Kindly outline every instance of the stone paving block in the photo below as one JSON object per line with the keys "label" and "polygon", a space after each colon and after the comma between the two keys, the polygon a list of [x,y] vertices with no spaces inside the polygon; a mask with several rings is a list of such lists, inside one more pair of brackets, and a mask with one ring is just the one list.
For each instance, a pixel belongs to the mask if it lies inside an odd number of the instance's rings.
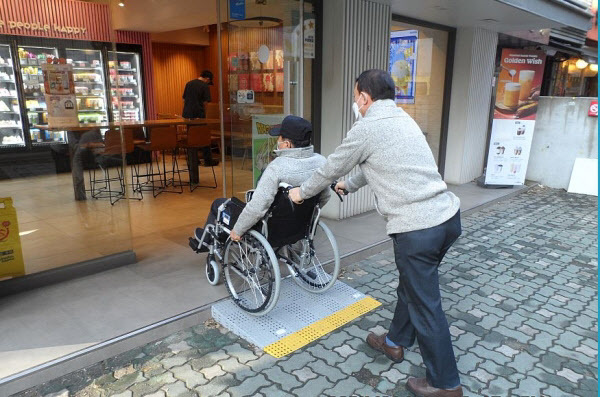
{"label": "stone paving block", "polygon": [[322,344],[318,344],[310,347],[307,351],[313,356],[318,359],[324,360],[327,364],[331,366],[335,366],[345,360],[338,353],[331,349],[325,349]]}
{"label": "stone paving block", "polygon": [[550,397],[570,397],[573,395],[567,393],[553,385],[550,385],[544,389],[543,394],[541,394],[545,397],[547,396]]}
{"label": "stone paving block", "polygon": [[457,358],[457,365],[460,372],[464,374],[475,370],[478,365],[484,361],[484,358],[476,356],[476,355],[468,351],[467,353]]}
{"label": "stone paving block", "polygon": [[373,359],[362,352],[358,352],[350,356],[343,362],[338,365],[338,368],[343,372],[348,375],[350,375],[355,372],[359,371],[364,366],[369,363],[373,361]]}
{"label": "stone paving block", "polygon": [[375,359],[375,360],[365,365],[364,368],[369,370],[375,375],[379,375],[383,372],[387,371],[391,368],[394,363],[389,359],[380,353]]}
{"label": "stone paving block", "polygon": [[172,353],[177,354],[177,353],[191,349],[191,346],[184,341],[180,341],[180,342],[174,344],[168,345],[168,347],[171,351]]}
{"label": "stone paving block", "polygon": [[271,382],[276,383],[280,385],[282,390],[286,390],[288,391],[300,386],[302,385],[299,380],[293,375],[289,373],[282,371],[282,369],[276,366],[271,368],[267,369],[262,372]]}
{"label": "stone paving block", "polygon": [[131,373],[126,375],[119,379],[107,385],[106,388],[108,390],[112,393],[119,393],[124,391],[128,389],[132,386],[147,381],[147,379],[143,376],[141,372],[137,371],[135,373]]}
{"label": "stone paving block", "polygon": [[324,390],[329,389],[334,385],[327,380],[325,376],[320,376],[306,382],[302,387],[294,389],[292,392],[294,395],[301,396],[317,396],[322,394]]}
{"label": "stone paving block", "polygon": [[532,356],[526,352],[520,352],[513,357],[513,361],[507,365],[522,373],[526,373],[532,369],[538,360],[537,358]]}
{"label": "stone paving block", "polygon": [[270,386],[265,388],[260,389],[259,392],[266,397],[293,397],[293,395],[277,388],[274,384]]}
{"label": "stone paving block", "polygon": [[347,377],[347,375],[343,373],[336,367],[329,366],[325,362],[321,360],[317,360],[308,364],[308,365],[315,373],[325,375],[329,381],[335,384],[338,381]]}
{"label": "stone paving block", "polygon": [[275,366],[279,361],[283,361],[272,356],[268,354],[265,354],[255,360],[246,362],[246,365],[250,367],[254,372],[260,372],[268,368]]}
{"label": "stone paving block", "polygon": [[171,371],[174,377],[184,382],[189,389],[193,388],[196,386],[204,384],[208,382],[208,381],[200,372],[193,370],[189,364],[180,367],[176,367],[171,369]]}
{"label": "stone paving block", "polygon": [[163,386],[167,384],[173,383],[177,381],[170,372],[166,372],[166,373],[153,377],[150,379],[143,382],[135,384],[128,388],[133,392],[133,397],[144,396],[148,394],[153,393],[157,391]]}
{"label": "stone paving block", "polygon": [[166,397],[193,397],[198,396],[196,392],[188,389],[183,381],[179,381],[174,383],[163,386],[161,389],[165,391]]}
{"label": "stone paving block", "polygon": [[458,336],[457,342],[453,343],[453,345],[463,350],[466,350],[474,346],[477,341],[480,340],[478,336],[470,332],[465,332],[465,333]]}
{"label": "stone paving block", "polygon": [[495,351],[489,350],[477,344],[474,348],[470,349],[468,354],[472,354],[478,357],[482,360],[488,359],[493,360],[496,364],[505,365],[509,363],[512,360],[500,353]]}
{"label": "stone paving block", "polygon": [[334,349],[334,351],[344,358],[346,358],[358,352],[351,347],[347,345],[344,345]]}
{"label": "stone paving block", "polygon": [[272,385],[265,377],[263,374],[259,374],[253,377],[249,377],[240,384],[236,386],[229,388],[228,391],[232,396],[254,396],[258,389]]}
{"label": "stone paving block", "polygon": [[211,352],[207,353],[198,358],[190,360],[191,367],[196,370],[200,370],[204,368],[213,366],[213,365],[221,360],[229,358],[229,356],[226,352],[222,350],[217,350],[219,351]]}
{"label": "stone paving block", "polygon": [[210,382],[213,378],[221,376],[225,374],[223,370],[220,365],[216,364],[212,366],[200,369],[199,372]]}
{"label": "stone paving block", "polygon": [[243,381],[248,377],[255,375],[255,370],[249,366],[241,363],[234,357],[231,357],[225,360],[221,360],[218,364],[221,368],[221,369],[227,373],[232,373],[239,381]]}
{"label": "stone paving block", "polygon": [[249,361],[256,360],[258,358],[253,351],[243,347],[238,343],[233,344],[223,348],[227,353],[227,354],[236,358],[240,363],[245,364]]}
{"label": "stone paving block", "polygon": [[[336,347],[341,346],[345,342],[353,337],[341,329],[340,331],[335,331],[326,337],[322,339],[320,344],[326,349],[332,349]],[[381,316],[376,316],[379,317]]]}
{"label": "stone paving block", "polygon": [[282,368],[284,372],[291,373],[296,370],[305,367],[308,363],[316,360],[316,358],[310,355],[307,351],[302,351],[304,352],[295,353],[286,360],[285,361],[281,361],[275,364]]}
{"label": "stone paving block", "polygon": [[206,396],[217,396],[219,397],[224,394],[224,390],[239,384],[239,382],[235,380],[234,376],[231,374],[226,374],[226,375],[218,377],[211,379],[211,381],[204,385],[196,387],[195,389],[199,396],[203,397]]}
{"label": "stone paving block", "polygon": [[156,392],[144,395],[144,397],[165,397],[166,395],[165,391],[163,390],[158,390]]}

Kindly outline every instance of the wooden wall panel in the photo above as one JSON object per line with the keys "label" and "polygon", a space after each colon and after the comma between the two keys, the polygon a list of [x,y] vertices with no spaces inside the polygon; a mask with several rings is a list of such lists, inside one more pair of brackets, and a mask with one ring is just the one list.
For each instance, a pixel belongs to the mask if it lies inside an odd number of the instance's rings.
{"label": "wooden wall panel", "polygon": [[[158,114],[164,113],[181,115],[183,104],[182,96],[186,83],[191,80],[200,76],[202,70],[207,69],[209,65],[209,52],[206,47],[187,45],[182,45],[162,43],[152,43],[154,73],[156,108]],[[213,89],[211,95],[214,102],[218,102],[218,93]],[[214,69],[214,80],[216,85],[218,76]]]}

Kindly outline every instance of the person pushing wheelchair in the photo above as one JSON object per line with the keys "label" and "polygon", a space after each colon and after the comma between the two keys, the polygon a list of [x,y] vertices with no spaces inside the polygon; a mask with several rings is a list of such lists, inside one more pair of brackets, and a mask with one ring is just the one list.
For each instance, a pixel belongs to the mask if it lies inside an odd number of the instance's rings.
{"label": "person pushing wheelchair", "polygon": [[[326,163],[326,159],[321,155],[314,152],[314,148],[311,144],[312,126],[310,122],[300,117],[291,115],[284,118],[281,125],[270,130],[269,135],[278,137],[275,153],[277,157],[267,166],[260,178],[251,200],[247,204],[240,203],[231,210],[239,213],[230,215],[233,220],[237,217],[235,224],[228,224],[231,229],[230,238],[234,241],[239,241],[243,235],[262,219],[272,204],[278,191],[280,182],[293,186],[298,186],[312,175],[314,171]],[[219,208],[228,199],[220,198],[213,202],[205,225],[215,224]],[[330,193],[327,185],[320,194],[319,202],[322,208],[330,198]],[[195,242],[191,239],[189,244],[196,244],[201,241],[204,233],[204,228],[196,228],[195,233]],[[207,252],[208,248],[204,243],[192,248],[200,252]],[[211,242],[203,241],[209,245]]]}

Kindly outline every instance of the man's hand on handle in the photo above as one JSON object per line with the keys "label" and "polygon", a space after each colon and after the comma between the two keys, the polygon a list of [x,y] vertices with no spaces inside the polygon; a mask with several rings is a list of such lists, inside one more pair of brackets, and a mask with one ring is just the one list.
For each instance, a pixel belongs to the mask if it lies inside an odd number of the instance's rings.
{"label": "man's hand on handle", "polygon": [[239,242],[241,240],[241,236],[238,235],[235,231],[231,230],[230,235],[231,240],[237,242]]}
{"label": "man's hand on handle", "polygon": [[348,193],[346,183],[345,181],[341,181],[337,182],[334,189],[336,192],[337,193],[341,195],[348,195]]}
{"label": "man's hand on handle", "polygon": [[300,193],[301,191],[299,187],[296,187],[289,190],[289,196],[292,201],[297,204],[302,204],[303,200]]}

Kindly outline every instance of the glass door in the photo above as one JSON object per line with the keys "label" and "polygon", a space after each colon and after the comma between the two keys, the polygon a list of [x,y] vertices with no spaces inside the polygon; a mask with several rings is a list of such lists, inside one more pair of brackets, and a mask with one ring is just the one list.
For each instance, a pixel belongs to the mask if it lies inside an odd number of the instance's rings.
{"label": "glass door", "polygon": [[227,64],[223,65],[224,75],[223,79],[225,108],[229,110],[225,125],[225,137],[231,148],[231,184],[228,180],[227,195],[243,198],[244,192],[255,187],[263,171],[272,159],[276,140],[268,135],[269,129],[281,123],[284,117],[290,114],[303,116],[303,83],[302,62],[304,57],[303,24],[304,13],[300,12],[302,3],[294,0],[280,0],[275,2],[246,2],[244,8],[227,10],[228,22],[222,32],[227,38]]}

